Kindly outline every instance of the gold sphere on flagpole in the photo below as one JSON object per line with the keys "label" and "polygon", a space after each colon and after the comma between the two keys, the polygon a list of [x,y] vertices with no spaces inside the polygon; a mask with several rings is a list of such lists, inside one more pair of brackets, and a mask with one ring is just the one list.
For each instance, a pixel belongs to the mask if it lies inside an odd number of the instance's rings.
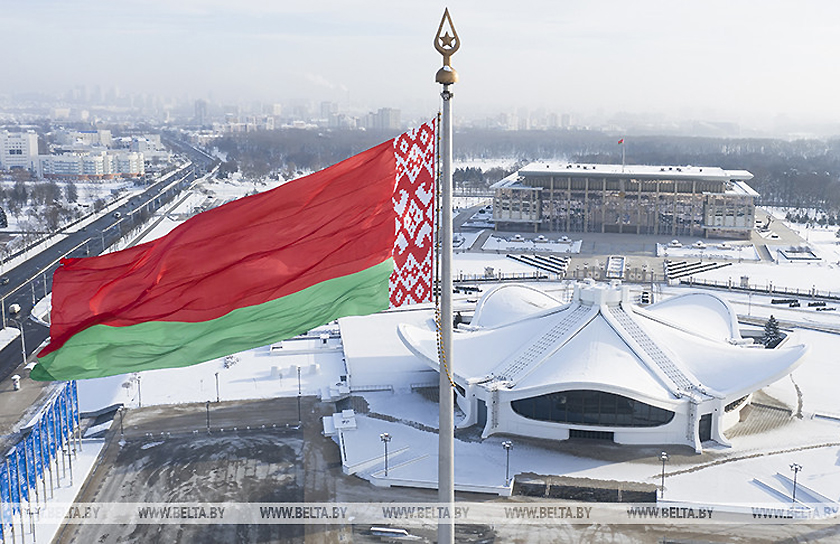
{"label": "gold sphere on flagpole", "polygon": [[451,66],[450,62],[451,56],[460,48],[460,40],[453,24],[447,8],[446,8],[439,27],[435,40],[435,48],[440,52],[443,57],[443,65],[438,71],[436,75],[436,82],[445,85],[455,84],[458,80],[458,74]]}

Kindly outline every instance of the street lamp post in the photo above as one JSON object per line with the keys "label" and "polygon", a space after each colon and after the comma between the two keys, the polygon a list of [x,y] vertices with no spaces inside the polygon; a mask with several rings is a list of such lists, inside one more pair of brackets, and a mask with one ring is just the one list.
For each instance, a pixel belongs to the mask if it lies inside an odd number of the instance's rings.
{"label": "street lamp post", "polygon": [[789,466],[794,473],[793,487],[792,500],[792,506],[795,505],[796,498],[797,478],[798,472],[802,470],[802,466],[796,463],[794,463]]}
{"label": "street lamp post", "polygon": [[669,460],[669,456],[667,452],[662,451],[660,455],[660,459],[662,462],[661,483],[660,498],[664,498],[664,493],[665,471],[665,463]]}
{"label": "street lamp post", "polygon": [[206,402],[206,422],[207,432],[210,433],[210,402],[208,399]]}
{"label": "street lamp post", "polygon": [[510,484],[509,470],[510,464],[509,462],[510,458],[510,451],[512,448],[512,441],[503,441],[502,445],[506,452],[506,457],[505,480],[505,486],[511,485]]}
{"label": "street lamp post", "polygon": [[297,369],[298,395],[297,396],[298,421],[298,427],[302,426],[301,402],[302,389],[301,388],[301,368],[298,364]]}
{"label": "street lamp post", "polygon": [[219,372],[216,372],[215,375],[216,386],[217,398],[216,403],[220,402],[220,395],[219,376]]}
{"label": "street lamp post", "polygon": [[[21,339],[22,355],[23,365],[26,366],[27,362],[27,353],[25,345],[25,334],[23,324],[23,322],[18,319],[13,318],[10,316],[8,320],[19,327]],[[13,315],[17,315],[19,313],[14,311]]]}
{"label": "street lamp post", "polygon": [[388,432],[380,434],[380,439],[384,445],[384,472],[386,478],[388,475],[388,444],[391,440],[391,436]]}

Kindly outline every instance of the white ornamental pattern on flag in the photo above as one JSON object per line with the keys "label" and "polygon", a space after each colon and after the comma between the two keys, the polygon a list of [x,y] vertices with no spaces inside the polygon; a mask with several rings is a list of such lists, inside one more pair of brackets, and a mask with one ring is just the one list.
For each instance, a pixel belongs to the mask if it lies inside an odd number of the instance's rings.
{"label": "white ornamental pattern on flag", "polygon": [[434,257],[435,208],[434,203],[436,174],[435,170],[437,138],[435,118],[395,138],[394,147],[396,162],[396,183],[393,202],[397,217],[395,245],[393,255],[395,267],[389,281],[390,307],[432,301],[432,276]]}

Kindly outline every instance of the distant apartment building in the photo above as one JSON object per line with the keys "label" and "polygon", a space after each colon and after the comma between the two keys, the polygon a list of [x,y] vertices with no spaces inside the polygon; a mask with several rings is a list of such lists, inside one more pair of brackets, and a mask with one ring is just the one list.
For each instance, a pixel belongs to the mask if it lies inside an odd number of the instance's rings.
{"label": "distant apartment building", "polygon": [[676,236],[681,235],[732,238],[749,238],[755,222],[755,200],[759,195],[746,182],[754,177],[750,172],[742,170],[730,171],[715,167],[582,164],[535,162],[493,185],[494,201],[493,217],[497,230],[585,232],[647,234]]}
{"label": "distant apartment building", "polygon": [[59,145],[72,148],[79,147],[101,147],[110,148],[113,144],[112,135],[110,130],[89,130],[85,131],[77,130],[59,130],[54,133],[55,142]]}
{"label": "distant apartment building", "polygon": [[259,116],[249,116],[243,117],[244,121],[240,121],[239,117],[230,117],[228,121],[219,127],[222,132],[231,133],[239,133],[254,132],[264,130],[275,130],[275,120],[274,116],[268,115],[261,115]]}
{"label": "distant apartment building", "polygon": [[38,165],[38,136],[34,131],[18,132],[5,131],[0,131],[0,168],[7,170],[15,168],[20,168],[36,172]]}
{"label": "distant apartment building", "polygon": [[159,134],[147,134],[147,135],[131,137],[128,147],[131,151],[141,153],[146,161],[162,161],[167,160],[170,156],[169,152],[162,143]]}
{"label": "distant apartment building", "polygon": [[143,153],[128,151],[103,151],[74,152],[52,155],[43,155],[39,157],[39,166],[38,175],[43,178],[52,179],[107,179],[123,177],[138,177],[145,174],[144,159]]}
{"label": "distant apartment building", "polygon": [[362,126],[367,129],[378,130],[399,130],[401,127],[401,110],[392,108],[380,108],[376,113],[371,112],[364,116],[362,120]]}

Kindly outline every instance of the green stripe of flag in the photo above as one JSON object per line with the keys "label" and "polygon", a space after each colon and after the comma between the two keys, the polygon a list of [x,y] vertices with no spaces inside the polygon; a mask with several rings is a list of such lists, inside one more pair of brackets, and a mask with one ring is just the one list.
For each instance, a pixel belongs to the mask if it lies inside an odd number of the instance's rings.
{"label": "green stripe of flag", "polygon": [[340,317],[370,314],[389,308],[389,277],[393,269],[393,258],[356,273],[327,280],[287,296],[258,305],[236,309],[219,318],[203,322],[147,322],[125,327],[95,325],[74,335],[60,349],[41,358],[30,374],[33,379],[46,381],[93,378],[154,369],[188,366],[295,336]]}

